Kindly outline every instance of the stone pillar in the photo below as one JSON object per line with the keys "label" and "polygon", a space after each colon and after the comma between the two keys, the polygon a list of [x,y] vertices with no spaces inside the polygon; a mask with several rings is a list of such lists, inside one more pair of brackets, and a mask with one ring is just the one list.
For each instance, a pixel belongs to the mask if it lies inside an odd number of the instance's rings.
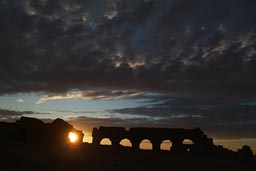
{"label": "stone pillar", "polygon": [[153,151],[160,151],[161,141],[160,141],[156,139],[152,140],[150,140],[152,144],[153,148]]}
{"label": "stone pillar", "polygon": [[119,145],[119,144],[121,140],[120,138],[110,137],[112,138],[108,138],[111,140],[113,148],[114,147],[120,146]]}
{"label": "stone pillar", "polygon": [[180,139],[173,139],[172,142],[172,146],[170,151],[175,153],[179,153],[184,152],[183,143],[182,145],[182,140]]}
{"label": "stone pillar", "polygon": [[100,143],[101,139],[98,137],[93,137],[92,144],[96,145],[100,145]]}
{"label": "stone pillar", "polygon": [[93,138],[92,143],[95,145],[99,145],[101,140],[101,139],[98,134],[98,129],[97,128],[93,128],[92,135]]}
{"label": "stone pillar", "polygon": [[136,140],[138,139],[134,140],[136,139],[130,139],[130,140],[132,144],[132,149],[137,150],[139,150],[140,140]]}
{"label": "stone pillar", "polygon": [[80,130],[77,131],[78,137],[78,141],[79,143],[83,143],[83,139],[84,135],[82,131]]}

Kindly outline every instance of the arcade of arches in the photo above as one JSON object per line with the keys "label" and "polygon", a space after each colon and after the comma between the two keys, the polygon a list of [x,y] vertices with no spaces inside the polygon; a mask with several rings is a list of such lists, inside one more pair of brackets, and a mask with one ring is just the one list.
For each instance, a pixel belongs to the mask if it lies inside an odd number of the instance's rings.
{"label": "arcade of arches", "polygon": [[[144,139],[146,140],[142,140],[140,144],[140,149],[145,150],[152,150],[153,148],[153,146],[151,142],[149,141],[151,140]],[[162,150],[170,151],[172,144],[173,143],[169,140],[166,140],[162,141],[160,148]],[[132,147],[132,144],[129,139],[125,138],[127,139],[124,139],[120,141],[120,145],[124,146],[125,147]],[[108,138],[103,138],[100,143],[102,145],[112,145],[112,143],[110,139]]]}
{"label": "arcade of arches", "polygon": [[212,139],[207,137],[199,128],[193,129],[180,129],[174,128],[176,129],[166,128],[130,128],[129,132],[125,128],[119,127],[100,127],[99,129],[95,128],[93,130],[93,144],[100,145],[112,145],[113,147],[117,147],[121,145],[123,146],[130,147],[134,149],[153,150],[165,150],[173,152],[200,152],[208,150],[206,149],[211,149],[214,145]]}

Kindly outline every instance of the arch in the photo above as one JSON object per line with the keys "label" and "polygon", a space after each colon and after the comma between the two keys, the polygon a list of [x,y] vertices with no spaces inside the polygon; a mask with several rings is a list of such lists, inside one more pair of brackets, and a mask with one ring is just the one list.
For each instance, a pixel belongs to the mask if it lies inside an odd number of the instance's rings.
{"label": "arch", "polygon": [[101,138],[100,144],[103,145],[112,145],[112,143],[110,139],[108,138],[103,138],[102,140]]}
{"label": "arch", "polygon": [[172,146],[172,142],[169,140],[163,140],[160,146],[160,148],[161,150],[170,151],[170,150]]}
{"label": "arch", "polygon": [[192,146],[193,148],[194,142],[192,140],[188,139],[184,139],[183,142],[185,152],[190,153],[191,153],[192,148],[191,150]]}
{"label": "arch", "polygon": [[191,145],[195,143],[191,140],[189,139],[184,139],[182,143],[183,144],[187,145]]}
{"label": "arch", "polygon": [[132,144],[130,140],[126,138],[124,139],[122,139],[119,144],[125,147],[132,147]]}
{"label": "arch", "polygon": [[140,149],[145,150],[152,150],[153,149],[153,145],[150,140],[146,139],[145,139],[141,141],[139,147]]}

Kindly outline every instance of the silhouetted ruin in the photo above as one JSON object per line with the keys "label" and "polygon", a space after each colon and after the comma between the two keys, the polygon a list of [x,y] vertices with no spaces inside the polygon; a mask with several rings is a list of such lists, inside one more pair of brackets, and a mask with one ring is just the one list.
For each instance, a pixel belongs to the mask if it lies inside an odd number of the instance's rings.
{"label": "silhouetted ruin", "polygon": [[78,138],[77,142],[83,143],[82,142],[83,138],[83,134],[82,131],[77,130],[73,128],[74,127],[61,119],[57,119],[55,120],[51,123],[45,123],[40,120],[34,118],[22,117],[20,117],[22,118],[14,123],[10,123],[0,122],[0,141],[3,142],[37,142],[58,143],[69,142],[68,135],[69,132],[75,132],[78,134]]}
{"label": "silhouetted ruin", "polygon": [[[149,128],[141,127],[131,128],[128,130],[122,127],[99,127],[99,129],[93,128],[92,136],[93,138],[92,146],[98,146],[104,138],[108,138],[111,142],[113,149],[120,149],[120,142],[125,139],[129,139],[132,145],[131,149],[135,150],[135,151],[140,149],[140,144],[144,139],[149,140],[152,144],[152,151],[160,151],[161,142],[168,140],[172,143],[172,145],[169,150],[171,154],[205,154],[210,155],[214,154],[221,155],[236,155],[246,157],[253,157],[253,153],[250,147],[246,145],[244,146],[236,152],[230,150],[218,145],[219,146],[214,145],[212,138],[208,138],[200,128],[191,129],[171,128]],[[68,136],[71,131],[77,134],[77,144],[82,144],[84,134],[79,130],[74,129],[73,126],[61,119],[57,119],[50,123],[45,123],[42,121],[37,119],[25,117],[21,117],[21,119],[13,123],[0,122],[0,139],[1,143],[7,142],[34,143],[38,143],[65,144],[70,142]],[[184,143],[184,140],[189,140],[193,143],[189,144]]]}
{"label": "silhouetted ruin", "polygon": [[[119,147],[120,143],[123,139],[127,139],[131,141],[132,146],[131,148],[135,150],[139,150],[139,146],[142,141],[146,139],[150,141],[153,147],[153,151],[159,151],[161,143],[166,140],[170,140],[172,143],[170,150],[171,153],[176,153],[180,154],[184,153],[199,154],[218,154],[231,155],[236,153],[219,145],[218,146],[214,145],[212,138],[208,138],[206,134],[199,128],[191,129],[169,128],[142,128],[144,127],[131,128],[127,131],[124,127],[101,127],[98,129],[93,127],[92,137],[93,135],[93,145],[100,145],[101,139],[108,138],[111,142],[113,147]],[[241,150],[240,148],[237,154],[247,157],[252,157],[253,155],[252,151],[249,146],[243,146]],[[192,144],[184,144],[183,142],[188,139],[192,141]]]}
{"label": "silhouetted ruin", "polygon": [[238,153],[243,156],[246,157],[253,157],[253,153],[250,147],[251,146],[245,145],[240,149],[238,149]]}

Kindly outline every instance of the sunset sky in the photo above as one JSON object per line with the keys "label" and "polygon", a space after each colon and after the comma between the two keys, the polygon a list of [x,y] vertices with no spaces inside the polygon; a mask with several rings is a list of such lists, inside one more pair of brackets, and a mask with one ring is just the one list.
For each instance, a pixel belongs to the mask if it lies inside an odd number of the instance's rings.
{"label": "sunset sky", "polygon": [[136,126],[159,127],[201,128],[218,143],[230,148],[237,148],[244,144],[249,144],[256,151],[256,4],[255,0],[115,0],[0,0],[0,121],[14,121],[21,116],[26,116],[47,119],[63,118],[83,130],[88,140],[93,126],[122,126],[127,128]]}

